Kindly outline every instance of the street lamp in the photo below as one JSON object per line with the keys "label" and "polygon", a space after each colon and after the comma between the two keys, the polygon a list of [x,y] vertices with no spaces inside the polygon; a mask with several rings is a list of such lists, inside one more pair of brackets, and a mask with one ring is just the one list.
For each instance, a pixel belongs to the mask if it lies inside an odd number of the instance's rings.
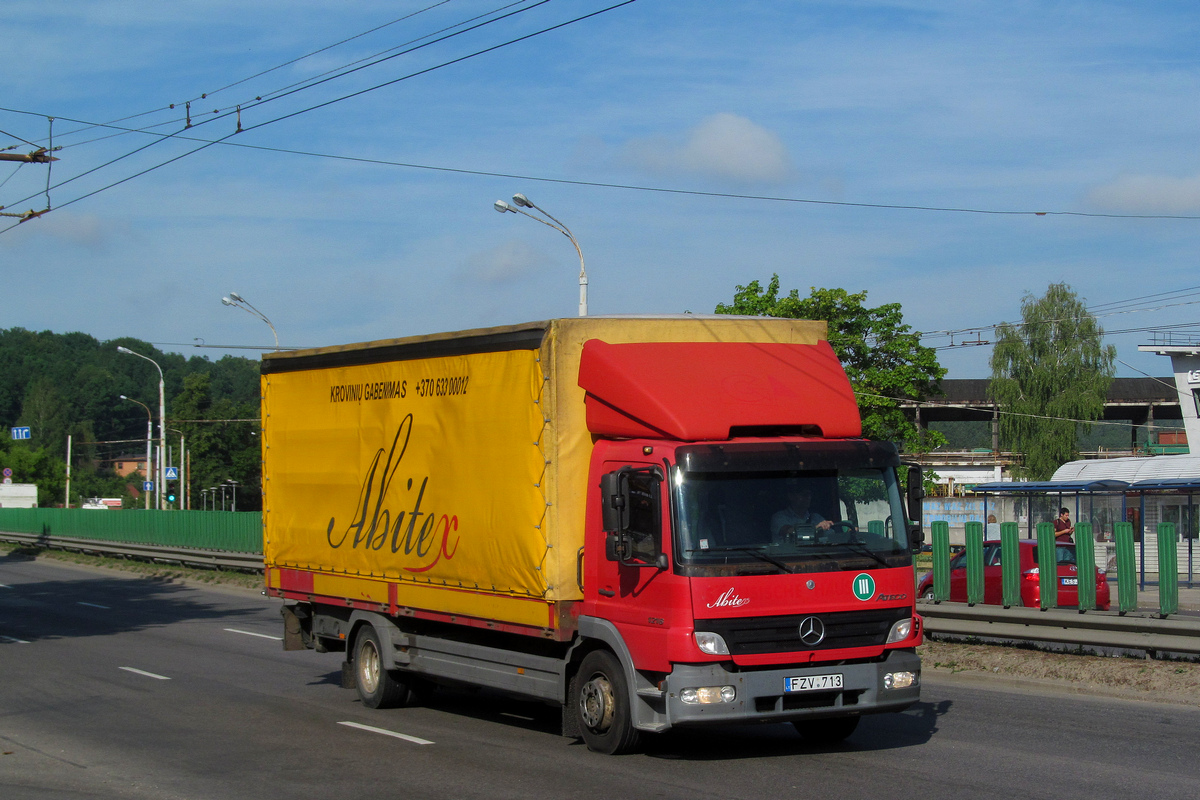
{"label": "street lamp", "polygon": [[[566,226],[543,209],[532,203],[525,195],[518,193],[513,196],[513,205],[498,199],[494,204],[495,210],[500,213],[518,213],[526,216],[558,231],[567,237],[575,248],[580,259],[579,290],[579,316],[587,316],[587,291],[588,281],[585,270],[584,259],[579,245],[576,239]],[[548,222],[521,209],[524,208],[530,208],[539,212],[552,222]]]}
{"label": "street lamp", "polygon": [[[145,477],[148,478],[152,475],[151,469],[152,439],[152,413],[147,405],[141,402],[124,395],[119,395],[120,399],[136,403],[144,408],[147,412],[148,416],[146,446]],[[150,506],[150,492],[145,492],[146,509],[149,510]]]}
{"label": "street lamp", "polygon": [[157,485],[156,492],[158,509],[162,509],[162,486],[165,475],[165,468],[163,461],[165,454],[165,402],[163,373],[161,367],[155,360],[119,345],[117,349],[120,353],[133,355],[148,361],[153,364],[159,372],[160,378],[158,386],[159,400],[159,460],[156,481]]}
{"label": "street lamp", "polygon": [[236,493],[238,482],[233,479],[228,479],[227,482],[231,487],[232,495],[231,511],[236,512]]}
{"label": "street lamp", "polygon": [[228,296],[222,297],[222,303],[227,306],[242,308],[267,324],[272,331],[275,341],[275,349],[277,353],[280,349],[277,333],[271,321],[261,312],[237,293],[231,291]]}

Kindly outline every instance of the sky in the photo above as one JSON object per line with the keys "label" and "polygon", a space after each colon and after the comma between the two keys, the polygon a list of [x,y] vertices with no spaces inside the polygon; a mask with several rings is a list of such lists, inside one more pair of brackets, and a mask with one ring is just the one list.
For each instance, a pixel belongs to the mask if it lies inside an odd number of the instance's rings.
{"label": "sky", "polygon": [[328,1],[124,0],[60,3],[9,0],[0,19],[5,78],[0,100],[0,151],[23,154],[53,144],[54,164],[0,162],[0,204],[7,215],[52,209],[35,218],[0,217],[0,328],[85,332],[103,340],[129,335],[189,356],[255,355],[275,342],[263,321],[220,300],[235,291],[271,320],[283,346],[321,346],[572,316],[578,312],[578,255],[560,232],[492,206],[519,192],[569,227],[586,258],[590,314],[710,313],[742,285],[778,274],[784,290],[824,287],[868,292],[868,306],[896,303],[955,379],[988,377],[990,326],[1020,319],[1022,299],[1063,281],[1095,310],[1117,352],[1119,376],[1169,375],[1167,358],[1137,351],[1156,337],[1200,334],[1200,146],[1200,5],[1189,2],[785,2],[657,0]]}

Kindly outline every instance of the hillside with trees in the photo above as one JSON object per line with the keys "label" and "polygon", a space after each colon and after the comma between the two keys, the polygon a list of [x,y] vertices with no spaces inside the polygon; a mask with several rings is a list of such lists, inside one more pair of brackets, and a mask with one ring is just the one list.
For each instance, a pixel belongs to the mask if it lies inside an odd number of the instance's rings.
{"label": "hillside with trees", "polygon": [[154,415],[154,437],[158,436],[158,370],[149,361],[117,351],[120,345],[156,361],[163,370],[166,404],[168,446],[177,454],[182,433],[192,466],[191,505],[200,508],[200,490],[232,479],[239,484],[238,510],[258,509],[261,504],[259,438],[259,361],[229,355],[216,360],[163,352],[146,342],[127,337],[102,342],[85,333],[36,332],[16,328],[0,330],[0,421],[5,427],[30,426],[33,439],[13,442],[6,430],[0,440],[0,466],[12,468],[14,483],[38,483],[39,506],[58,506],[64,502],[67,436],[72,436],[71,505],[87,497],[122,497],[126,507],[141,507],[140,476],[119,477],[111,467],[113,459],[129,455],[144,461],[147,409],[119,396],[124,395],[146,405]]}

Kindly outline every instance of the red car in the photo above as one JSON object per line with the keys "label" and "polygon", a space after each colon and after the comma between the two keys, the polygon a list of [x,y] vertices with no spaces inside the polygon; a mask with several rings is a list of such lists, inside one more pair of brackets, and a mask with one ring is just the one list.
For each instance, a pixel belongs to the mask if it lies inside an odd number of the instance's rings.
{"label": "red car", "polygon": [[[1075,545],[1071,543],[1056,543],[1058,578],[1057,597],[1059,606],[1078,607],[1078,574]],[[1040,605],[1040,584],[1036,540],[1019,540],[1019,548],[1021,581],[1020,586],[1021,605],[1037,609]],[[1003,605],[1000,541],[984,541],[984,604]],[[967,602],[966,552],[961,552],[950,560],[950,578],[949,601]],[[1110,606],[1110,593],[1105,574],[1096,568],[1096,609],[1108,610]],[[933,601],[933,573],[929,572],[922,577],[918,589],[918,596],[928,601]]]}

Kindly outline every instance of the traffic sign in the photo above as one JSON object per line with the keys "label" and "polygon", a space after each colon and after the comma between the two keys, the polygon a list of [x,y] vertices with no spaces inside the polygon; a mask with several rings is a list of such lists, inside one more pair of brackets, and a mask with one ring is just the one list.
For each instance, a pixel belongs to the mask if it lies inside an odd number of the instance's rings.
{"label": "traffic sign", "polygon": [[4,467],[2,475],[5,477],[11,477],[13,473],[12,469],[8,467]]}
{"label": "traffic sign", "polygon": [[165,467],[165,480],[178,480],[178,467]]}
{"label": "traffic sign", "polygon": [[14,440],[26,440],[31,439],[31,427],[11,427],[11,438]]}
{"label": "traffic sign", "polygon": [[153,491],[154,487],[154,481],[143,481],[143,491]]}

